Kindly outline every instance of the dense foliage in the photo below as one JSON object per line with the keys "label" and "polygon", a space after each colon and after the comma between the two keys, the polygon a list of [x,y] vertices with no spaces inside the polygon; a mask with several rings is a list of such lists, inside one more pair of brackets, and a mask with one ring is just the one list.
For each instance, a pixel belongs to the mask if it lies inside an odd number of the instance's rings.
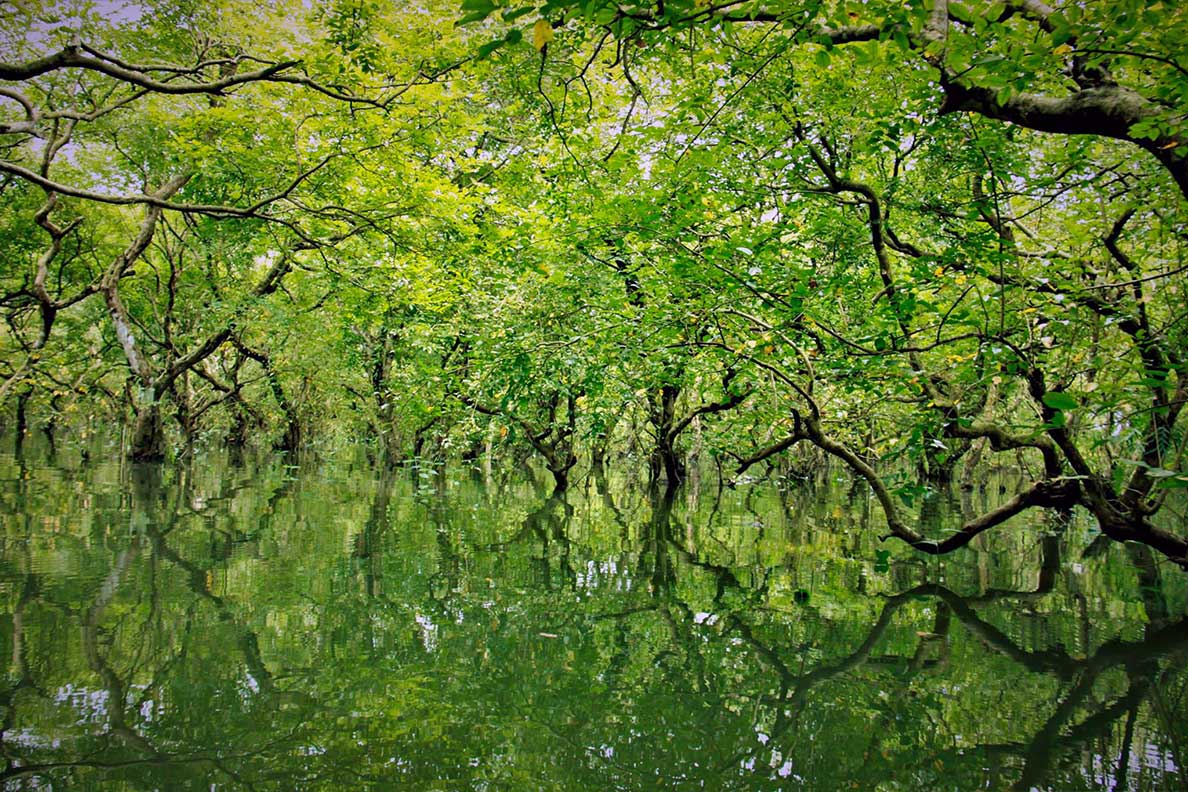
{"label": "dense foliage", "polygon": [[[1184,299],[1188,16],[1174,3],[753,2],[553,0],[535,6],[476,0],[442,6],[343,0],[335,4],[151,3],[112,6],[12,4],[0,11],[0,242],[4,411],[21,435],[32,425],[76,433],[126,431],[127,454],[149,461],[205,443],[270,444],[292,452],[365,436],[388,464],[405,459],[541,460],[563,491],[577,469],[638,462],[672,485],[712,463],[728,479],[767,468],[807,474],[830,458],[871,487],[889,533],[928,553],[944,553],[1028,510],[1086,508],[1108,538],[1139,541],[1188,566],[1183,507],[1188,337]],[[937,539],[911,512],[923,488],[957,479],[976,485],[990,465],[1021,470],[1031,482]]]}

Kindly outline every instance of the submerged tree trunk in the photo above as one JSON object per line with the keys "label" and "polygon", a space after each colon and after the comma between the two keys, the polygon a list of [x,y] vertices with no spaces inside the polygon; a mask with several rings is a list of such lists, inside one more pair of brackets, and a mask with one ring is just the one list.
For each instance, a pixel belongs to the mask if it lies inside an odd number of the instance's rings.
{"label": "submerged tree trunk", "polygon": [[246,346],[238,336],[231,336],[231,342],[244,355],[259,364],[264,371],[271,392],[285,420],[284,434],[272,444],[275,450],[286,452],[298,451],[302,441],[302,430],[299,418],[294,407],[287,397],[269,354]]}
{"label": "submerged tree trunk", "polygon": [[[434,417],[414,430],[412,453],[412,459],[422,459],[425,455],[426,444],[432,437],[430,432],[437,422],[438,418]],[[399,442],[393,442],[392,446],[389,451],[391,464],[399,462],[401,458],[401,450]],[[385,438],[393,441],[397,440],[396,436],[390,430]]]}
{"label": "submerged tree trunk", "polygon": [[128,453],[129,458],[134,461],[159,461],[165,459],[165,444],[163,423],[158,403],[153,402],[139,407],[135,414],[131,442]]}
{"label": "submerged tree trunk", "polygon": [[31,392],[31,387],[25,387],[17,393],[16,400],[16,426],[15,451],[19,455],[23,448],[24,439],[27,432],[27,405]]}
{"label": "submerged tree trunk", "polygon": [[684,480],[687,473],[682,455],[677,451],[674,429],[676,422],[676,404],[682,389],[676,385],[665,385],[652,394],[651,402],[650,419],[656,434],[656,440],[650,461],[650,470],[651,480],[655,485],[663,478],[671,488]]}
{"label": "submerged tree trunk", "polygon": [[674,486],[685,480],[687,476],[687,468],[681,454],[676,450],[672,442],[660,441],[654,451],[651,466],[652,481],[657,482],[661,479],[665,480],[668,485]]}
{"label": "submerged tree trunk", "polygon": [[591,471],[597,471],[601,474],[605,472],[605,465],[607,456],[606,441],[604,437],[596,438],[591,450]]}
{"label": "submerged tree trunk", "polygon": [[549,468],[554,480],[554,493],[562,493],[568,490],[569,484],[569,468],[564,466],[556,468],[552,467]]}
{"label": "submerged tree trunk", "polygon": [[233,413],[234,417],[232,423],[224,440],[224,444],[233,449],[243,449],[247,443],[249,432],[247,417],[245,412],[241,406],[237,405],[233,409]]}
{"label": "submerged tree trunk", "polygon": [[188,381],[186,375],[181,375],[171,388],[171,394],[175,409],[174,416],[182,434],[183,448],[182,454],[189,456],[192,452],[196,441],[197,429],[197,417],[195,413]]}
{"label": "submerged tree trunk", "polygon": [[299,450],[302,444],[303,435],[300,421],[294,408],[288,400],[275,371],[270,363],[265,366],[271,391],[285,418],[285,428],[280,438],[272,444],[275,450],[286,452],[294,452]]}

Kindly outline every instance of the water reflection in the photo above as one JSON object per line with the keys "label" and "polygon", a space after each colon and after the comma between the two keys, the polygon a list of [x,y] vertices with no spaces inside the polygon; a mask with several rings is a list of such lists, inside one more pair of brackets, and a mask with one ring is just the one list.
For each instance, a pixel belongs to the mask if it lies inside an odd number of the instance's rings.
{"label": "water reflection", "polygon": [[[245,468],[207,457],[176,468],[85,465],[60,451],[58,464],[0,455],[3,533],[0,554],[0,651],[9,661],[0,691],[2,774],[5,789],[572,789],[595,788],[822,789],[1181,789],[1188,720],[1188,590],[1183,576],[1139,548],[1094,546],[1094,534],[1078,517],[1016,530],[946,559],[926,559],[879,541],[864,491],[826,481],[789,490],[703,486],[676,499],[655,496],[599,471],[564,500],[519,475],[491,487],[466,472],[405,470],[381,473],[345,462],[300,469],[273,462]],[[960,519],[957,497],[920,506]]]}

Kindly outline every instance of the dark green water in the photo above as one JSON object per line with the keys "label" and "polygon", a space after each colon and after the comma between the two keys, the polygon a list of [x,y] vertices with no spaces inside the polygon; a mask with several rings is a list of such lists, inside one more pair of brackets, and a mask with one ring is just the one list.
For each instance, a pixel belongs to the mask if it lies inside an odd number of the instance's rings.
{"label": "dark green water", "polygon": [[[781,491],[765,485],[720,492],[705,483],[666,505],[631,482],[580,480],[566,502],[553,501],[520,474],[490,485],[462,470],[441,475],[402,471],[386,477],[344,461],[299,470],[278,464],[234,466],[221,456],[163,469],[80,462],[67,452],[56,466],[41,456],[0,455],[0,702],[4,789],[149,790],[438,789],[442,790],[783,789],[1188,789],[1188,588],[1186,576],[1128,547],[1096,548],[1090,527],[1020,522],[979,546],[938,561],[877,540],[877,518],[864,491],[841,483]],[[971,502],[926,501],[921,508],[943,523],[985,500],[976,493]]]}

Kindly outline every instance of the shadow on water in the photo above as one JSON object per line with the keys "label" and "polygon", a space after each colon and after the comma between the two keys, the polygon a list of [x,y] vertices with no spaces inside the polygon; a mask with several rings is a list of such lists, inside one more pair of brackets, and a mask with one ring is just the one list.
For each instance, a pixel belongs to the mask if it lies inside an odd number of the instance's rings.
{"label": "shadow on water", "polygon": [[[1183,789],[1188,712],[1188,587],[1183,576],[1138,547],[1094,548],[1094,532],[1073,514],[1056,524],[1020,525],[1004,548],[974,548],[928,564],[873,537],[869,499],[846,485],[655,493],[600,474],[560,498],[538,480],[511,476],[494,488],[462,471],[400,469],[195,459],[174,467],[54,464],[26,451],[0,457],[0,654],[9,661],[0,688],[0,781],[5,789],[387,789],[706,788],[719,789]],[[938,521],[967,507],[956,497],[935,504]]]}

